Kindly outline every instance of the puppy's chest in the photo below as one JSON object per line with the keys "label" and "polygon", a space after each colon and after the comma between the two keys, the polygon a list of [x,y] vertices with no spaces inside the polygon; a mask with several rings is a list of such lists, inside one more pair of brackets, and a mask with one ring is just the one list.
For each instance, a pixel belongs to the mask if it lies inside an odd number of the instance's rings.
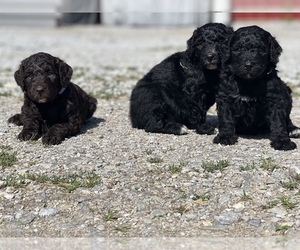
{"label": "puppy's chest", "polygon": [[59,122],[65,122],[64,116],[65,118],[66,116],[64,111],[65,110],[60,107],[56,106],[49,106],[51,107],[43,108],[39,108],[39,109],[43,122],[47,124],[48,125],[52,125]]}

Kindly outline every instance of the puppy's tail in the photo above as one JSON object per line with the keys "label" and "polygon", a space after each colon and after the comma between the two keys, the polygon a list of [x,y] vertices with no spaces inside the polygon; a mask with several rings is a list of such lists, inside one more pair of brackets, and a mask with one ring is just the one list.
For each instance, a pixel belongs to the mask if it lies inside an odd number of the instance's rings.
{"label": "puppy's tail", "polygon": [[88,119],[92,117],[97,108],[97,99],[94,99],[96,98],[90,96],[88,100],[88,110],[87,114],[86,119]]}

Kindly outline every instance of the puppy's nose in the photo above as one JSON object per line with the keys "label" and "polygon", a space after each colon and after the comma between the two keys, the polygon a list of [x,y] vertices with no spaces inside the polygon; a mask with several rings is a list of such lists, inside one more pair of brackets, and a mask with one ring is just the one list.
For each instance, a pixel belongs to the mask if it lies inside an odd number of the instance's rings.
{"label": "puppy's nose", "polygon": [[246,61],[244,65],[245,68],[247,69],[251,69],[253,67],[253,63],[249,61]]}
{"label": "puppy's nose", "polygon": [[216,54],[214,53],[208,53],[207,55],[207,59],[210,61],[214,60],[216,56]]}
{"label": "puppy's nose", "polygon": [[38,86],[35,88],[36,92],[41,93],[45,90],[45,88],[41,86]]}

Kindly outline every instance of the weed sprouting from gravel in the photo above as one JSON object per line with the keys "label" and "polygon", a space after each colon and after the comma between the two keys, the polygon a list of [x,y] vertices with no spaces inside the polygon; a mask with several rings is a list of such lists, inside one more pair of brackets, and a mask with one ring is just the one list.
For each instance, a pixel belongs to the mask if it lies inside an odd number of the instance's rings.
{"label": "weed sprouting from gravel", "polygon": [[274,201],[269,201],[266,205],[262,205],[262,208],[265,209],[270,209],[276,206],[280,203],[278,200],[272,200]]}
{"label": "weed sprouting from gravel", "polygon": [[26,179],[24,175],[20,174],[16,175],[11,175],[7,176],[5,180],[6,182],[6,186],[10,186],[16,188],[21,188],[26,186],[29,184],[26,181]]}
{"label": "weed sprouting from gravel", "polygon": [[108,209],[107,213],[103,216],[103,220],[106,222],[116,220],[118,219],[117,213],[114,211],[110,209]]}
{"label": "weed sprouting from gravel", "polygon": [[206,192],[204,193],[199,195],[195,194],[192,195],[192,198],[194,201],[198,200],[207,201],[210,199],[210,194],[209,196],[208,192]]}
{"label": "weed sprouting from gravel", "polygon": [[265,205],[262,206],[263,209],[269,209],[274,207],[280,204],[281,205],[286,209],[289,210],[293,209],[298,206],[299,202],[293,202],[291,201],[291,197],[285,196],[283,196],[278,199],[279,200],[274,200],[269,202]]}
{"label": "weed sprouting from gravel", "polygon": [[151,157],[147,158],[147,161],[150,163],[159,163],[163,162],[163,159],[158,157]]}
{"label": "weed sprouting from gravel", "polygon": [[291,202],[291,197],[283,196],[281,198],[280,196],[280,201],[282,206],[286,208],[288,210],[295,208],[300,203],[298,202]]}
{"label": "weed sprouting from gravel", "polygon": [[254,161],[252,161],[249,165],[249,163],[244,166],[240,166],[240,171],[248,171],[252,170],[256,168],[256,166]]}
{"label": "weed sprouting from gravel", "polygon": [[295,190],[298,186],[299,183],[297,181],[291,180],[287,182],[281,181],[280,182],[281,186],[286,189],[291,190]]}
{"label": "weed sprouting from gravel", "polygon": [[173,173],[181,172],[184,166],[188,165],[187,164],[186,162],[181,162],[178,164],[170,164],[168,170]]}
{"label": "weed sprouting from gravel", "polygon": [[213,162],[215,161],[202,162],[202,165],[201,165],[204,170],[208,172],[212,172],[210,173],[217,171],[217,170],[221,171],[225,168],[229,166],[229,161],[227,160],[219,160],[221,161]]}
{"label": "weed sprouting from gravel", "polygon": [[288,225],[276,225],[275,230],[275,231],[280,233],[283,234],[289,229],[292,227]]}
{"label": "weed sprouting from gravel", "polygon": [[1,146],[0,149],[0,165],[4,167],[9,167],[14,165],[17,161],[17,156],[16,152],[11,152],[11,150],[12,148],[8,146]]}
{"label": "weed sprouting from gravel", "polygon": [[185,207],[187,206],[180,205],[176,210],[176,212],[180,213],[181,215],[188,211],[189,210]]}
{"label": "weed sprouting from gravel", "polygon": [[151,155],[153,152],[153,150],[151,149],[146,149],[146,151],[145,151],[147,155]]}
{"label": "weed sprouting from gravel", "polygon": [[24,187],[31,181],[41,183],[49,183],[63,188],[69,192],[71,192],[79,188],[91,188],[99,184],[101,180],[100,176],[96,175],[95,173],[86,175],[87,174],[74,174],[62,176],[54,175],[49,176],[45,174],[26,173],[28,174],[23,174],[11,175],[7,176],[4,180],[6,181],[6,186],[12,186],[17,188]]}
{"label": "weed sprouting from gravel", "polygon": [[250,200],[252,199],[250,195],[245,192],[247,191],[243,190],[243,193],[241,197],[241,201],[245,201]]}
{"label": "weed sprouting from gravel", "polygon": [[263,169],[271,171],[271,172],[280,167],[278,166],[280,165],[275,164],[273,159],[269,157],[267,158],[261,158],[260,161],[260,167]]}
{"label": "weed sprouting from gravel", "polygon": [[130,227],[128,226],[116,226],[115,229],[116,231],[124,233],[128,232],[130,229]]}

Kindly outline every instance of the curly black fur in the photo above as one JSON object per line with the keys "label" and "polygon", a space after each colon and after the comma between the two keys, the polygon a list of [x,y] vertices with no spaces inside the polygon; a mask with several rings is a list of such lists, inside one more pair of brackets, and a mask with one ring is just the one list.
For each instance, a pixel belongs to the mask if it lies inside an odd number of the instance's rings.
{"label": "curly black fur", "polygon": [[15,73],[15,79],[17,83],[21,88],[24,93],[24,102],[20,114],[17,114],[8,119],[8,123],[13,123],[17,125],[23,125],[23,129],[17,137],[21,140],[36,140],[42,136],[42,142],[45,144],[60,144],[64,138],[76,135],[80,130],[83,123],[92,116],[96,109],[97,105],[97,100],[86,93],[78,86],[70,82],[72,74],[72,68],[67,64],[61,60],[46,53],[40,52],[29,57],[23,60],[19,68]]}
{"label": "curly black fur", "polygon": [[137,83],[132,92],[130,102],[130,115],[132,126],[150,132],[174,134],[182,134],[187,132],[186,126],[191,129],[196,129],[197,133],[204,134],[213,134],[214,128],[206,124],[206,115],[207,111],[215,102],[215,95],[217,91],[219,82],[219,68],[220,64],[219,49],[220,44],[233,32],[232,28],[226,27],[225,25],[217,23],[209,23],[195,30],[192,36],[187,42],[187,47],[186,51],[173,54],[154,67]]}
{"label": "curly black fur", "polygon": [[274,37],[268,32],[257,26],[251,26],[238,29],[231,38],[226,46],[222,47],[222,58],[223,64],[221,72],[221,79],[219,91],[216,98],[219,124],[219,133],[214,139],[214,143],[220,143],[226,145],[235,144],[238,139],[237,134],[256,134],[270,132],[271,145],[274,149],[281,150],[290,150],[296,148],[296,144],[290,140],[289,136],[300,137],[300,129],[291,123],[290,114],[292,107],[291,89],[278,77],[276,68],[282,49]]}

